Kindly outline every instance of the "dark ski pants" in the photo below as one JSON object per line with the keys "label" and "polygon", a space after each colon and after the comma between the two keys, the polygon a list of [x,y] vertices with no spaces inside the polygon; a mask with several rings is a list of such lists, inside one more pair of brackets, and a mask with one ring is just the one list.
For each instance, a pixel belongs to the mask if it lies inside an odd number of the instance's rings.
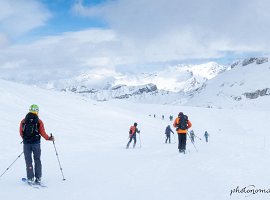
{"label": "dark ski pants", "polygon": [[[42,174],[42,166],[40,158],[41,156],[41,152],[40,143],[36,144],[24,144],[23,148],[24,152],[25,161],[26,165],[27,178],[30,179],[35,178],[33,177],[40,178],[41,178]],[[34,163],[35,165],[33,170],[32,158],[32,154],[33,153]]]}
{"label": "dark ski pants", "polygon": [[185,151],[186,149],[186,134],[182,133],[178,133],[178,149],[182,151],[182,150]]}
{"label": "dark ski pants", "polygon": [[133,139],[134,141],[133,148],[135,148],[136,142],[136,134],[133,134],[130,138],[130,139],[127,145],[127,148],[129,148],[129,146]]}
{"label": "dark ski pants", "polygon": [[206,141],[207,143],[208,141],[208,137],[205,137]]}
{"label": "dark ski pants", "polygon": [[167,143],[168,139],[170,144],[171,142],[170,134],[166,134],[166,139],[165,143]]}

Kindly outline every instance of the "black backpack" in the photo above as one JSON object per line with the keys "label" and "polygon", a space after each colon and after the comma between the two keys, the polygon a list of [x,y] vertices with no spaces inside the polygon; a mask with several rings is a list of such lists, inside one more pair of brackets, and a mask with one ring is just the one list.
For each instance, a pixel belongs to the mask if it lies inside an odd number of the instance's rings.
{"label": "black backpack", "polygon": [[188,128],[188,116],[184,115],[181,115],[180,118],[178,125],[178,129],[185,130]]}
{"label": "black backpack", "polygon": [[24,141],[30,143],[40,140],[39,127],[39,122],[38,124],[39,119],[37,115],[30,113],[25,117],[25,122],[23,124],[23,137]]}

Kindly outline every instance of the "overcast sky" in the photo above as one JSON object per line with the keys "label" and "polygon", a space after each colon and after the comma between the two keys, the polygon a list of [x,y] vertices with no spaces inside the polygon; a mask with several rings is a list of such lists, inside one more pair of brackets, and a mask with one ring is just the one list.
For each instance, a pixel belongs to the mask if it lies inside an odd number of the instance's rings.
{"label": "overcast sky", "polygon": [[[154,66],[160,63],[173,63],[204,62],[213,60],[228,63],[234,59],[252,55],[259,56],[269,54],[270,38],[270,1],[266,0],[127,0],[18,0],[1,0],[0,5],[0,67],[1,77],[22,78],[22,74],[28,76],[30,72],[35,75],[34,79],[59,78],[90,69],[104,68],[113,70],[120,67],[121,69],[139,66]],[[10,73],[15,71],[21,70],[19,74]],[[37,75],[40,71],[45,75]]]}

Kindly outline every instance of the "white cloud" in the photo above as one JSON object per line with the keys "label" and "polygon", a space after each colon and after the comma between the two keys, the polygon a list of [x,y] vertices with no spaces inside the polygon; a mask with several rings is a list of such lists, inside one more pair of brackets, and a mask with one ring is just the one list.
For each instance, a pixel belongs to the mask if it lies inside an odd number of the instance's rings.
{"label": "white cloud", "polygon": [[11,0],[7,1],[0,1],[0,32],[3,36],[5,34],[9,38],[13,38],[24,34],[28,32],[37,27],[43,26],[50,16],[50,12],[37,0]]}
{"label": "white cloud", "polygon": [[[114,68],[115,65],[122,64],[124,59],[122,59],[119,53],[121,50],[121,43],[112,31],[108,30],[91,29],[83,31],[66,33],[58,36],[52,36],[44,38],[31,44],[14,45],[8,48],[0,50],[0,76],[11,79],[24,81],[27,80],[33,81],[40,80],[44,81],[50,79],[64,78],[68,76],[73,76],[83,71],[95,68]],[[19,72],[20,73],[14,73],[14,71]]]}
{"label": "white cloud", "polygon": [[[79,0],[73,7],[73,12],[85,16],[103,18],[111,29],[93,29],[75,32],[64,33],[57,36],[52,36],[41,39],[30,44],[16,45],[0,50],[0,76],[20,80],[43,80],[63,78],[77,75],[83,71],[108,68],[113,71],[115,66],[119,69],[125,69],[121,66],[149,67],[148,63],[154,63],[195,59],[204,59],[223,58],[225,51],[234,52],[263,51],[269,54],[270,16],[270,2],[263,0],[250,1],[238,0],[203,0],[199,1],[191,0],[187,1],[179,0],[122,0],[108,1],[95,7],[85,7],[83,0]],[[7,43],[7,37],[3,33],[21,34],[43,24],[50,15],[42,5],[33,0],[9,1],[18,3],[9,9],[11,4],[0,2],[0,22],[5,22],[9,19],[17,23],[18,27],[12,25],[3,32],[0,24],[0,46]],[[28,18],[36,18],[36,21],[31,21],[24,26]],[[22,15],[20,8],[24,11],[26,16]],[[21,73],[12,73],[16,71]]]}
{"label": "white cloud", "polygon": [[[163,48],[171,50],[164,54],[173,55],[181,57],[186,56],[197,58],[204,57],[208,53],[210,57],[214,55],[219,55],[218,51],[269,51],[270,40],[269,39],[270,31],[269,27],[270,23],[270,1],[266,0],[252,0],[248,1],[244,0],[188,0],[190,1],[182,0],[120,0],[110,1],[106,4],[100,5],[96,7],[87,7],[83,5],[83,0],[81,0],[76,3],[77,12],[85,16],[92,16],[96,15],[104,19],[115,32],[122,38],[128,39],[132,43],[141,48],[145,47],[147,52],[152,56],[165,53]],[[150,49],[155,50],[151,54]]]}

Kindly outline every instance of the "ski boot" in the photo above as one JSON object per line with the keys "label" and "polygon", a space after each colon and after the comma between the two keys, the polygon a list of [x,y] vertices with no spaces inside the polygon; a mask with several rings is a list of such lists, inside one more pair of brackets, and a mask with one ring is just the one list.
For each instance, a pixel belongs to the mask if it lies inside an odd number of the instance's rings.
{"label": "ski boot", "polygon": [[41,183],[41,178],[36,178],[35,180],[35,184],[38,185],[42,184]]}

